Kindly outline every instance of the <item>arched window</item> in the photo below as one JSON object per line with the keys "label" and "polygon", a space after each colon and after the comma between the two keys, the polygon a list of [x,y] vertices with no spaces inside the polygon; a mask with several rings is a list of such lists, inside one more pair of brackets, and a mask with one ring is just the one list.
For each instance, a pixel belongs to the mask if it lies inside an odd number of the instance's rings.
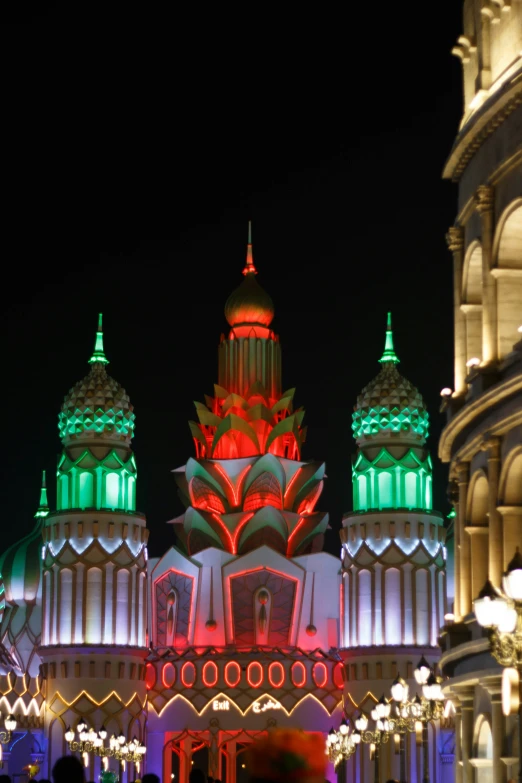
{"label": "arched window", "polygon": [[365,510],[368,508],[367,487],[367,477],[364,475],[358,475],[356,481],[357,479],[357,505],[356,510]]}
{"label": "arched window", "polygon": [[415,645],[427,645],[430,643],[429,634],[429,610],[428,591],[429,575],[426,569],[421,569],[416,572],[415,586],[416,590],[416,624]]}
{"label": "arched window", "polygon": [[93,495],[93,491],[94,483],[92,474],[87,472],[82,472],[79,476],[79,508],[83,509],[87,508],[91,508],[94,506]]}
{"label": "arched window", "polygon": [[484,716],[480,716],[477,723],[476,732],[476,756],[480,761],[480,765],[477,766],[477,775],[476,779],[477,783],[492,783],[493,779],[493,742],[490,724]]}
{"label": "arched window", "polygon": [[472,482],[471,489],[471,497],[469,511],[469,520],[473,526],[486,526],[488,522],[489,489],[487,479],[482,473]]}
{"label": "arched window", "polygon": [[136,480],[134,476],[128,476],[127,483],[127,490],[126,509],[129,511],[134,511],[136,507],[136,500],[135,496],[136,488]]}
{"label": "arched window", "polygon": [[399,570],[395,568],[388,568],[385,572],[385,584],[386,606],[384,621],[385,621],[385,643],[388,645],[400,645],[402,642],[402,625],[401,618],[402,602],[401,597],[400,574]]}
{"label": "arched window", "polygon": [[359,646],[370,646],[372,643],[372,602],[371,575],[368,570],[361,570],[358,575],[358,642]]}
{"label": "arched window", "polygon": [[105,507],[113,509],[120,508],[120,476],[116,473],[107,473],[105,479]]}
{"label": "arched window", "polygon": [[522,505],[522,453],[518,453],[512,460],[506,462],[506,472],[501,483],[504,506],[518,506]]}
{"label": "arched window", "polygon": [[193,477],[190,482],[190,490],[192,505],[197,508],[220,514],[225,514],[225,507],[223,502],[214,488],[209,485],[205,480],[198,477]]}
{"label": "arched window", "polygon": [[86,600],[84,605],[84,609],[86,617],[85,628],[85,642],[97,644],[102,642],[101,633],[102,601],[102,571],[98,568],[90,568],[87,572],[87,583]]}
{"label": "arched window", "polygon": [[424,504],[425,502],[424,508],[431,511],[432,505],[432,479],[430,475],[426,475],[425,480],[425,499]]}
{"label": "arched window", "polygon": [[59,497],[60,509],[69,509],[69,475],[61,475],[59,481]]}
{"label": "arched window", "polygon": [[72,598],[72,589],[73,575],[71,569],[63,569],[60,573],[60,600],[59,623],[59,644],[72,644],[72,613],[73,609]]}
{"label": "arched window", "polygon": [[129,644],[130,640],[129,627],[128,628],[129,608],[130,599],[129,592],[129,571],[122,569],[117,572],[117,586],[116,609],[116,644]]}
{"label": "arched window", "polygon": [[265,471],[258,476],[251,484],[246,495],[243,507],[244,511],[254,511],[258,509],[269,505],[279,509],[283,508],[282,499],[281,488],[278,481],[274,475]]}
{"label": "arched window", "polygon": [[498,222],[499,229],[497,261],[496,268],[497,276],[498,322],[498,340],[500,359],[512,351],[513,344],[519,340],[520,336],[517,331],[521,323],[522,278],[519,271],[522,267],[522,199],[517,199],[508,208]]}
{"label": "arched window", "polygon": [[418,477],[416,473],[412,471],[408,471],[405,475],[404,481],[405,483],[405,508],[419,508],[421,505],[418,500]]}
{"label": "arched window", "polygon": [[392,485],[392,477],[390,473],[386,472],[380,472],[378,475],[379,507],[380,509],[393,507],[394,503]]}

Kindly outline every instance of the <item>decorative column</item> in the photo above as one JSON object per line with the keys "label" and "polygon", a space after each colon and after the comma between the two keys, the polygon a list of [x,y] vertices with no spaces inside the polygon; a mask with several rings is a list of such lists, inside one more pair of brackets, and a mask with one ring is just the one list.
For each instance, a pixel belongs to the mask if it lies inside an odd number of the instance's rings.
{"label": "decorative column", "polygon": [[489,578],[494,585],[500,586],[504,569],[503,556],[503,523],[502,516],[498,510],[498,491],[500,468],[500,437],[490,437],[485,440],[484,447],[488,453],[489,516]]}
{"label": "decorative column", "polygon": [[498,690],[491,696],[492,708],[492,726],[493,748],[493,783],[506,783],[507,779],[507,767],[502,761],[504,741],[506,734],[505,719],[502,710],[502,702],[500,688],[501,686],[499,681]]}
{"label": "decorative column", "polygon": [[481,218],[482,232],[482,247],[483,319],[483,341],[482,360],[484,364],[490,364],[497,361],[498,355],[497,322],[497,304],[496,281],[491,273],[492,263],[493,221],[494,189],[490,186],[482,185],[476,191],[476,209]]}
{"label": "decorative column", "polygon": [[460,568],[460,584],[455,586],[455,592],[460,594],[459,618],[470,613],[472,609],[471,598],[471,543],[469,534],[466,531],[466,516],[467,494],[469,475],[469,463],[459,462],[456,467],[457,478],[459,490],[458,516],[459,538],[459,551],[455,553],[455,559],[459,558]]}
{"label": "decorative column", "polygon": [[[461,779],[462,783],[473,783],[474,777],[474,771],[470,761],[472,755],[473,739],[474,696],[474,689],[467,689],[458,693],[461,704],[461,726],[462,730],[461,737],[461,747],[462,777]],[[457,738],[457,748],[459,743]]]}
{"label": "decorative column", "polygon": [[449,248],[453,256],[453,292],[454,314],[454,390],[456,395],[464,394],[467,388],[466,379],[467,374],[466,367],[466,340],[464,315],[461,309],[462,299],[463,249],[464,245],[464,228],[452,226],[445,237]]}

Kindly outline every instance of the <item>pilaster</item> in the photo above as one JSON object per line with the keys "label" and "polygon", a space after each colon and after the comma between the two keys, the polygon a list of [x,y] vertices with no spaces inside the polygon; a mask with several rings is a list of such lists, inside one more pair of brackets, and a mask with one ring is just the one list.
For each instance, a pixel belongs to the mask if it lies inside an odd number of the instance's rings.
{"label": "pilaster", "polygon": [[482,340],[483,344],[482,357],[483,364],[490,364],[498,360],[496,279],[491,275],[492,264],[492,255],[494,207],[494,190],[492,186],[481,185],[477,190],[475,197],[476,209],[480,216],[482,229],[482,272],[483,294],[483,308],[482,313],[483,319]]}
{"label": "pilaster", "polygon": [[467,495],[469,479],[469,464],[462,462],[457,464],[456,469],[459,492],[458,515],[459,539],[459,550],[455,552],[455,557],[459,559],[460,567],[460,584],[455,584],[455,592],[459,594],[460,598],[459,613],[458,617],[464,616],[470,613],[472,609],[471,600],[471,542],[469,534],[466,531],[466,522],[465,518],[467,502]]}
{"label": "pilaster", "polygon": [[463,249],[464,245],[464,232],[463,227],[451,226],[446,236],[448,247],[453,256],[453,293],[454,315],[454,390],[456,395],[464,394],[467,388],[466,379],[467,374],[466,367],[466,338],[464,314],[461,309],[462,299]]}
{"label": "pilaster", "polygon": [[484,443],[484,447],[487,451],[488,465],[489,509],[489,578],[494,585],[500,586],[504,569],[503,558],[503,523],[502,516],[497,508],[500,467],[500,437],[488,437]]}

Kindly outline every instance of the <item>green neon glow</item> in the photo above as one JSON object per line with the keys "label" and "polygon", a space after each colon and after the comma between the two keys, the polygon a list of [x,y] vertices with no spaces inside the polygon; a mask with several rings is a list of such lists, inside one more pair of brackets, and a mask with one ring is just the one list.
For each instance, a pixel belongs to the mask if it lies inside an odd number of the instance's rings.
{"label": "green neon glow", "polygon": [[57,471],[57,510],[84,509],[110,509],[133,512],[136,508],[136,482],[137,472],[134,454],[125,463],[114,450],[101,459],[97,459],[91,451],[88,449],[74,460],[64,451],[60,459]]}
{"label": "green neon glow", "polygon": [[386,448],[382,448],[378,455],[371,461],[361,450],[352,469],[353,501],[355,511],[366,511],[372,509],[432,509],[432,464],[430,456],[422,453],[420,449],[411,449],[398,460]]}
{"label": "green neon glow", "polygon": [[399,363],[399,359],[396,354],[394,348],[394,347],[391,316],[391,312],[388,312],[387,317],[387,324],[384,353],[379,361],[382,363],[387,362]]}
{"label": "green neon glow", "polygon": [[371,437],[379,434],[383,431],[412,434],[423,440],[428,436],[429,416],[420,393],[410,382],[399,373],[396,366],[399,361],[394,349],[393,336],[391,324],[391,313],[388,313],[385,347],[384,352],[380,360],[381,368],[379,373],[362,391],[358,397],[352,418],[352,430],[356,439]]}
{"label": "green neon glow", "polygon": [[98,328],[96,334],[95,346],[93,354],[89,360],[89,363],[95,363],[108,364],[109,362],[104,353],[103,338],[102,315],[100,312],[98,320]]}
{"label": "green neon glow", "polygon": [[40,499],[39,506],[35,514],[35,518],[44,518],[48,516],[49,512],[46,483],[46,474],[45,469],[42,473],[42,483],[40,493]]}
{"label": "green neon glow", "polygon": [[456,513],[455,508],[452,508],[447,517],[448,520],[454,519],[456,517]]}

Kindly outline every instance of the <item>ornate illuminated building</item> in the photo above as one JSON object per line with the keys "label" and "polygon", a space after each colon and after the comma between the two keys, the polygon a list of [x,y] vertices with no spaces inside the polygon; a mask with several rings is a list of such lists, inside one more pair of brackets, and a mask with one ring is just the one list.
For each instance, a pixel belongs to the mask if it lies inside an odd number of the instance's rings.
{"label": "ornate illuminated building", "polygon": [[[428,429],[428,414],[421,393],[396,369],[399,361],[394,349],[390,313],[380,372],[361,392],[354,407],[352,430],[358,447],[352,466],[353,512],[344,516],[342,530],[341,653],[345,663],[345,710],[351,722],[362,712],[368,713],[383,693],[389,700],[391,684],[399,674],[409,684],[412,696],[416,688],[413,672],[422,656],[434,667],[440,655],[437,638],[446,610],[445,557],[443,517],[432,509],[432,462],[425,444]],[[429,781],[450,781],[452,777],[453,733],[449,725],[443,728],[438,723],[429,725]],[[348,780],[372,782],[374,772],[367,753],[357,752],[348,763]],[[415,736],[410,734],[406,740],[407,780],[416,783],[422,779],[420,752],[416,749]],[[381,779],[400,778],[399,757],[391,742],[381,750]]]}
{"label": "ornate illuminated building", "polygon": [[[250,240],[243,280],[226,302],[225,314],[231,330],[220,340],[217,384],[204,403],[196,403],[196,421],[190,423],[196,454],[173,473],[186,511],[170,522],[178,540],[161,558],[147,559],[145,518],[136,511],[137,466],[131,445],[136,417],[126,392],[107,373],[101,318],[87,376],[67,393],[58,419],[63,448],[57,464],[56,510],[50,511],[44,483],[33,531],[0,557],[5,596],[0,588],[0,710],[15,713],[19,726],[7,754],[10,773],[19,773],[32,751],[47,776],[56,758],[66,751],[65,731],[84,722],[91,728],[147,744],[146,771],[157,773],[163,782],[187,783],[192,761],[226,783],[243,781],[243,754],[249,743],[274,726],[291,726],[326,735],[330,728],[371,709],[399,673],[408,680],[422,655],[433,665],[438,657],[437,630],[445,615],[445,555],[441,515],[432,510],[432,465],[425,443],[429,418],[420,393],[398,372],[390,321],[379,375],[359,395],[352,422],[358,449],[353,465],[354,511],[343,518],[341,561],[321,550],[329,515],[316,509],[325,477],[324,463],[303,461],[304,410],[293,406],[294,389],[283,390],[280,340],[272,329],[274,303],[257,282]],[[451,765],[451,736],[436,727],[428,735],[431,781],[446,783]],[[363,746],[348,766],[356,783],[369,783],[375,776]],[[407,740],[408,780],[420,782],[419,755]],[[397,759],[382,751],[379,783],[396,773]],[[98,779],[101,759],[89,755],[87,779]],[[138,771],[131,763],[120,771],[120,783],[132,783]]]}
{"label": "ornate illuminated building", "polygon": [[448,245],[453,255],[455,364],[454,389],[442,390],[448,420],[440,440],[439,455],[449,466],[455,510],[455,598],[452,621],[444,628],[442,667],[450,679],[447,689],[457,708],[457,754],[456,779],[460,783],[502,783],[517,776],[519,749],[516,734],[516,718],[503,716],[500,697],[501,669],[490,654],[488,637],[475,621],[472,603],[488,579],[499,589],[502,575],[522,541],[522,248],[522,3],[518,0],[464,0],[463,30],[453,51],[462,61],[464,89],[464,111],[459,131],[443,175],[459,184],[458,210],[454,225],[448,231]]}

